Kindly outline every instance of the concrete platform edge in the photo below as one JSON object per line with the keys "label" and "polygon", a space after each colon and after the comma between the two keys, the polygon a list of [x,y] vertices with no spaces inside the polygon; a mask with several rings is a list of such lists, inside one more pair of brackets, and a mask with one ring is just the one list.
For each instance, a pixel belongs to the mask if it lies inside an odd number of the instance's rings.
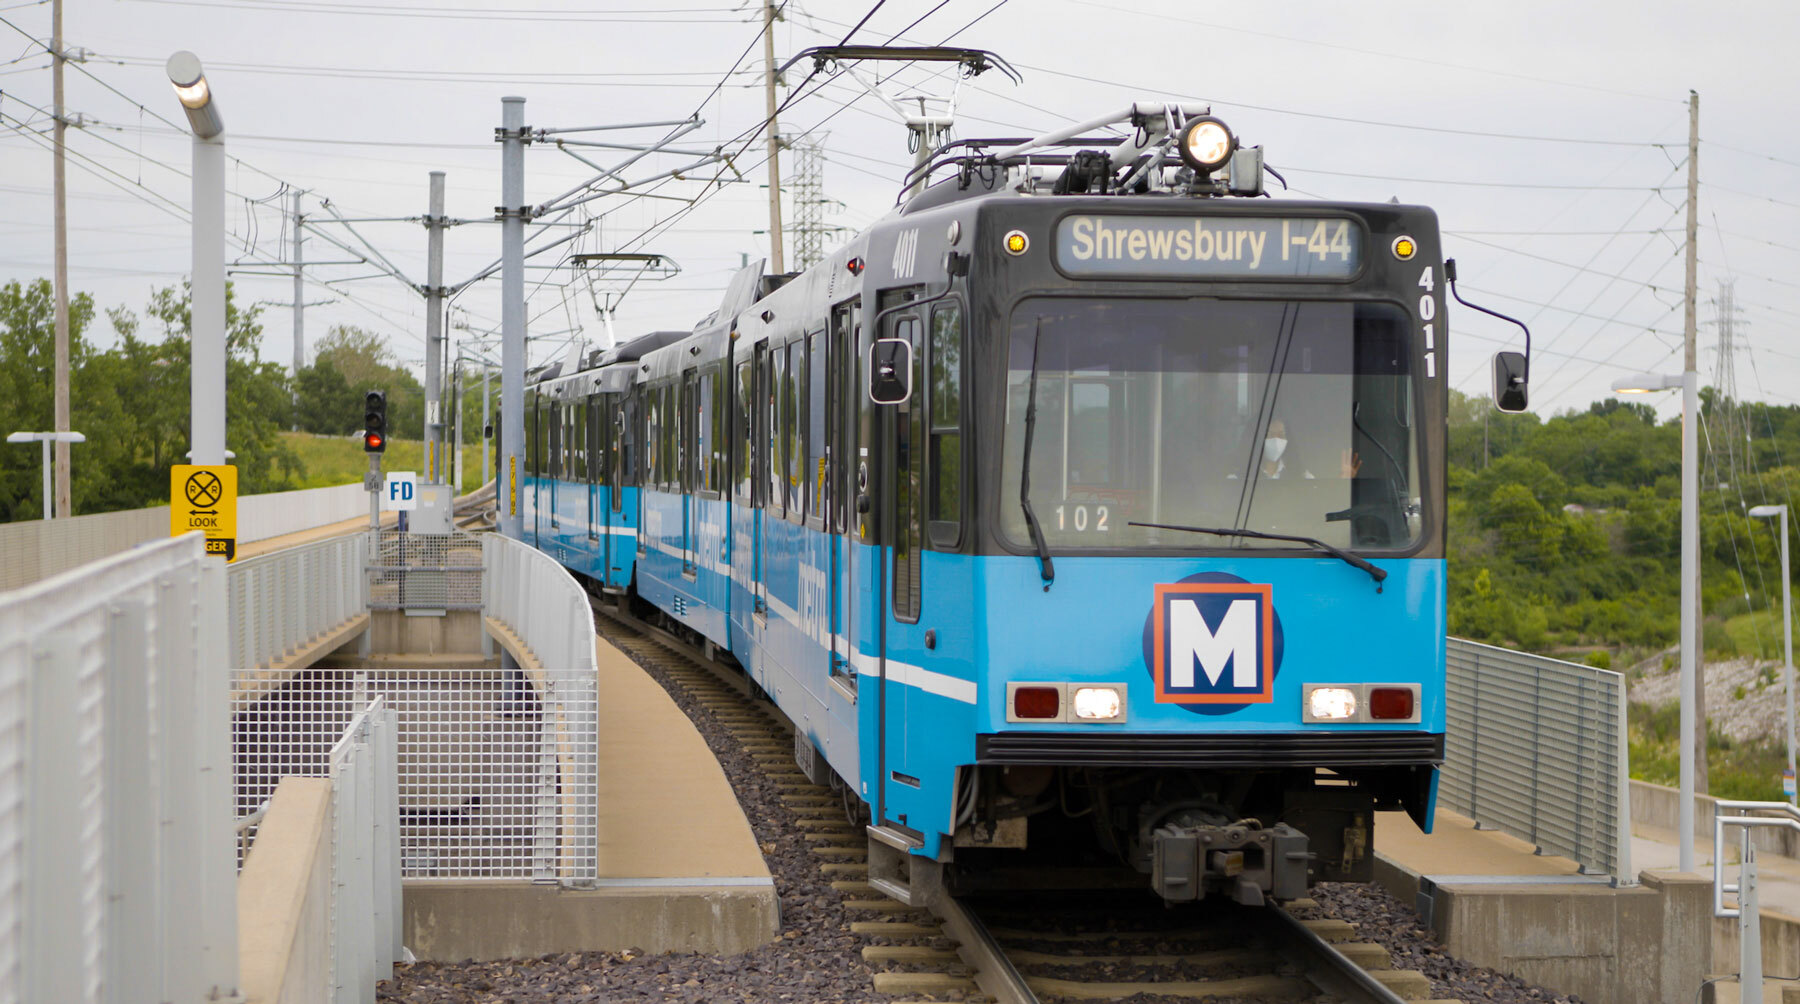
{"label": "concrete platform edge", "polygon": [[477,882],[410,880],[404,888],[405,942],[418,959],[429,961],[485,961],[587,951],[691,952],[722,955],[738,954],[774,940],[779,935],[779,900],[772,884],[615,887],[586,890],[516,882]]}

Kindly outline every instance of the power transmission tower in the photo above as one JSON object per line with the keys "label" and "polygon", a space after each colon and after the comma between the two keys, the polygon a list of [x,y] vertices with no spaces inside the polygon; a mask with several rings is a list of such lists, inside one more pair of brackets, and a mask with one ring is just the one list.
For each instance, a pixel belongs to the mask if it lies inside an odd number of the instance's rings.
{"label": "power transmission tower", "polygon": [[794,171],[790,189],[794,220],[794,269],[801,272],[824,259],[824,235],[840,228],[824,226],[822,219],[827,201],[823,195],[823,144],[827,134],[819,134],[805,139],[797,139],[789,145],[794,155]]}
{"label": "power transmission tower", "polygon": [[1718,395],[1713,425],[1717,430],[1712,446],[1715,452],[1723,451],[1723,459],[1715,457],[1713,462],[1720,482],[1740,487],[1749,476],[1748,448],[1751,437],[1748,416],[1741,407],[1735,379],[1735,355],[1739,348],[1735,299],[1735,279],[1721,280],[1716,302],[1718,338],[1716,353],[1714,386]]}

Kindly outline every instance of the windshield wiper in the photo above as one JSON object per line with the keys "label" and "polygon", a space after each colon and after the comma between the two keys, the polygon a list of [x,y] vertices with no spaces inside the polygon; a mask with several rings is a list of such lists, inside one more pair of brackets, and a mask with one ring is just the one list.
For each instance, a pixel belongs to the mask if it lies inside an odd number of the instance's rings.
{"label": "windshield wiper", "polygon": [[1362,558],[1315,538],[1305,536],[1269,533],[1245,529],[1216,528],[1147,522],[1127,521],[1130,526],[1166,529],[1218,535],[1289,541],[1309,544],[1334,556],[1369,574],[1375,581],[1378,593],[1382,591],[1382,583],[1389,573]]}
{"label": "windshield wiper", "polygon": [[1044,591],[1048,591],[1055,578],[1053,562],[1043,533],[1029,500],[1029,476],[1035,421],[1035,399],[1038,376],[1042,318],[1039,317],[1034,332],[1033,351],[1024,424],[1023,453],[1021,468],[1020,502],[1040,563],[1040,573],[1044,583]]}

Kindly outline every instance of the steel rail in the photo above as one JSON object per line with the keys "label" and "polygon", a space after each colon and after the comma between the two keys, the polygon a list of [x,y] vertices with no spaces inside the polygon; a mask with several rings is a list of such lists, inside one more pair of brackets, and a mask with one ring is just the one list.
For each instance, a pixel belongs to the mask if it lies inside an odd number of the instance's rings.
{"label": "steel rail", "polygon": [[1348,1000],[1366,1001],[1370,1004],[1406,1004],[1406,999],[1395,993],[1284,908],[1270,906],[1264,909],[1269,923],[1298,948],[1303,961],[1317,964],[1304,966],[1304,976],[1326,993],[1335,994]]}
{"label": "steel rail", "polygon": [[930,909],[942,922],[945,931],[959,943],[958,952],[974,972],[974,979],[981,990],[994,998],[997,1004],[1039,1004],[1039,999],[1007,956],[1005,951],[978,917],[955,897],[944,895],[931,905]]}

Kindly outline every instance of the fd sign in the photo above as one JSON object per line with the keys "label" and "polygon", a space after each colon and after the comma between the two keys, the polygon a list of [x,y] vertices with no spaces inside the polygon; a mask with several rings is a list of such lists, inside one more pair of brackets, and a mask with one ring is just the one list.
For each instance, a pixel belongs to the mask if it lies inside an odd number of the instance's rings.
{"label": "fd sign", "polygon": [[390,472],[385,480],[381,502],[381,509],[388,511],[411,511],[417,509],[417,472]]}

